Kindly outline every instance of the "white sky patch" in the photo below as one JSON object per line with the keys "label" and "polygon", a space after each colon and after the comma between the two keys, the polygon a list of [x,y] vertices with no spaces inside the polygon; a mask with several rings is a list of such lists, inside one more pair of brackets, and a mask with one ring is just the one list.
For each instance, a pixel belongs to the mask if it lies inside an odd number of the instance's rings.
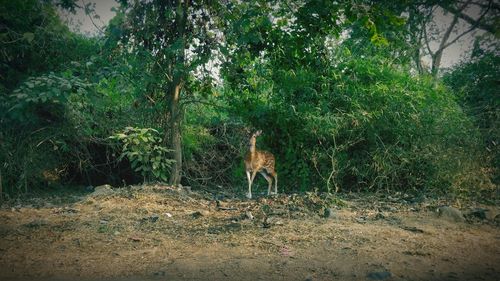
{"label": "white sky patch", "polygon": [[99,29],[104,30],[104,29],[112,18],[117,14],[111,8],[118,8],[119,4],[114,0],[86,1],[79,0],[76,4],[83,8],[87,4],[91,4],[95,9],[95,14],[99,17],[95,18],[93,17],[94,15],[87,15],[84,9],[77,8],[75,15],[66,11],[60,11],[61,18],[63,19],[73,32],[81,33],[90,36],[99,35],[100,32]]}

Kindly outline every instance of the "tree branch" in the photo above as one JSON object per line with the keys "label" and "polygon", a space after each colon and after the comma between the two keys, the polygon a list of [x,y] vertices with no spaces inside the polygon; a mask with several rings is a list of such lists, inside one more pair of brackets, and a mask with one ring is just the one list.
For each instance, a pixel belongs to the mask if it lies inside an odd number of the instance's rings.
{"label": "tree branch", "polygon": [[[476,23],[476,24],[472,25],[468,30],[459,35],[453,40],[443,46],[443,49],[445,49],[456,42],[457,41],[462,37],[472,31],[477,28],[477,22],[478,23],[480,22],[489,11],[491,7],[491,5],[490,5],[478,19]],[[491,0],[490,3],[492,3]]]}
{"label": "tree branch", "polygon": [[[445,10],[452,13],[456,16],[464,20],[469,23],[469,24],[474,25],[481,29],[493,34],[495,34],[497,30],[498,29],[493,26],[495,25],[484,23],[486,22],[481,22],[481,20],[476,20],[468,15],[463,13],[462,10],[457,9],[449,5],[447,5],[443,3],[439,3],[438,5]],[[490,0],[489,3],[493,2]]]}
{"label": "tree branch", "polygon": [[85,13],[89,18],[91,22],[98,31],[102,34],[104,34],[104,31],[98,26],[97,25],[94,21],[91,14],[91,13],[92,12],[87,9],[87,5],[84,0],[81,0],[83,4]]}

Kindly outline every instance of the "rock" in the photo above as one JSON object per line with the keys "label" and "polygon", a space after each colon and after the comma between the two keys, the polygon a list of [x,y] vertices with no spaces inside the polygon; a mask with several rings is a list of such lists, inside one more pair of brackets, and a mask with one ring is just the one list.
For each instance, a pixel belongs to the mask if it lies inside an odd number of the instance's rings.
{"label": "rock", "polygon": [[228,231],[240,229],[242,228],[242,225],[240,223],[236,222],[232,222],[230,223],[226,225],[225,224],[225,229]]}
{"label": "rock", "polygon": [[414,226],[401,226],[402,229],[413,232],[418,233],[424,233],[424,230],[421,229]]}
{"label": "rock", "polygon": [[384,206],[381,209],[388,212],[396,212],[399,210],[396,207],[388,205]]}
{"label": "rock", "polygon": [[284,225],[284,222],[280,220],[276,220],[278,221],[274,222],[275,225]]}
{"label": "rock", "polygon": [[330,208],[325,208],[324,211],[323,217],[326,218],[330,218],[335,215],[334,211]]}
{"label": "rock", "polygon": [[362,224],[366,223],[366,217],[362,216],[361,216],[357,218],[355,218],[355,221]]}
{"label": "rock", "polygon": [[171,218],[173,215],[170,213],[167,212],[163,214],[165,215],[165,216],[169,218]]}
{"label": "rock", "polygon": [[250,211],[246,211],[245,214],[244,218],[251,220],[255,219],[254,218],[254,217]]}
{"label": "rock", "polygon": [[153,273],[155,274],[153,275],[158,276],[165,276],[166,274],[166,272],[164,271],[158,271]]}
{"label": "rock", "polygon": [[469,218],[471,218],[472,217],[484,220],[492,221],[496,220],[495,219],[499,214],[495,210],[484,208],[475,208],[473,209],[464,215]]}
{"label": "rock", "polygon": [[464,214],[466,217],[471,218],[476,218],[484,220],[486,219],[486,214],[488,211],[488,209],[480,208],[476,208]]}
{"label": "rock", "polygon": [[46,220],[40,219],[36,219],[32,221],[31,222],[24,225],[25,226],[29,228],[38,228],[40,227],[49,225],[49,224]]}
{"label": "rock", "polygon": [[268,221],[268,217],[266,217],[268,216],[264,217],[262,225],[263,228],[269,228],[271,227],[271,223]]}
{"label": "rock", "polygon": [[386,219],[387,217],[387,215],[382,212],[378,212],[375,216],[376,217],[373,219],[378,220]]}
{"label": "rock", "polygon": [[177,192],[182,195],[188,195],[192,193],[191,187],[189,186],[185,186],[179,185],[177,188]]}
{"label": "rock", "polygon": [[149,222],[153,223],[157,221],[159,218],[159,216],[157,215],[150,215],[152,216],[145,217],[141,219],[141,222]]}
{"label": "rock", "polygon": [[387,271],[381,271],[379,272],[369,272],[371,273],[367,274],[367,278],[371,280],[384,280],[389,278],[392,276],[391,272]]}
{"label": "rock", "polygon": [[461,211],[453,207],[447,206],[442,206],[437,209],[437,212],[439,217],[449,221],[456,222],[463,222],[466,220],[465,219]]}
{"label": "rock", "polygon": [[190,215],[195,219],[197,219],[203,216],[202,212],[198,211],[195,212]]}
{"label": "rock", "polygon": [[91,193],[90,196],[104,196],[113,194],[115,192],[109,184],[104,184],[106,185],[103,185],[95,187],[94,192]]}
{"label": "rock", "polygon": [[496,221],[500,219],[500,213],[499,213],[496,211],[492,210],[488,210],[488,212],[486,214],[486,219],[490,221]]}

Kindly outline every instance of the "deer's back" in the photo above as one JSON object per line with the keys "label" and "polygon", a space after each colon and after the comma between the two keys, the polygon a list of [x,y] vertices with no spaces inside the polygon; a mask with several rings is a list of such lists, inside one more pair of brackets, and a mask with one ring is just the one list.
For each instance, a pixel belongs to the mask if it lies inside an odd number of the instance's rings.
{"label": "deer's back", "polygon": [[262,151],[258,150],[253,153],[248,152],[245,158],[245,166],[247,170],[260,170],[265,169],[274,170],[275,164],[275,158],[273,154],[267,151]]}

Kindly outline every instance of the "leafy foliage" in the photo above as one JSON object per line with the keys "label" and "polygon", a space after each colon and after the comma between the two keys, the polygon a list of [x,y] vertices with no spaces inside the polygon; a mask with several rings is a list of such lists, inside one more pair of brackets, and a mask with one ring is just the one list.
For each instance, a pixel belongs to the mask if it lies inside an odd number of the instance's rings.
{"label": "leafy foliage", "polygon": [[129,160],[134,171],[139,172],[143,177],[145,181],[159,180],[160,181],[167,181],[167,170],[173,162],[173,160],[169,159],[167,154],[169,150],[161,145],[162,140],[158,131],[151,128],[140,128],[126,127],[123,132],[117,133],[109,138],[117,140],[122,143],[122,151],[118,159],[119,160],[126,157]]}
{"label": "leafy foliage", "polygon": [[[0,73],[0,89],[12,89],[18,86],[18,83],[29,76],[44,72],[61,70],[69,62],[87,57],[95,52],[95,41],[70,32],[67,26],[61,22],[55,8],[49,1],[27,0],[19,1],[0,1],[0,18],[2,22],[0,29],[0,40],[2,47],[0,54]],[[71,3],[66,3],[67,8]]]}
{"label": "leafy foliage", "polygon": [[479,160],[471,160],[469,152],[478,150],[478,136],[450,93],[441,87],[435,88],[432,81],[422,78],[415,78],[398,70],[388,61],[377,57],[359,58],[351,57],[348,49],[340,49],[331,61],[325,61],[322,68],[300,66],[294,69],[283,69],[282,64],[256,58],[259,63],[248,63],[237,84],[243,91],[231,91],[227,93],[228,101],[241,116],[255,127],[264,129],[265,140],[271,150],[277,153],[278,171],[286,188],[304,191],[317,187],[329,191],[347,189],[423,190],[444,191],[453,189],[459,191],[480,183],[485,178],[474,171],[481,168]]}
{"label": "leafy foliage", "polygon": [[498,58],[490,54],[465,64],[444,78],[449,89],[436,80],[410,73],[411,61],[421,55],[413,39],[423,18],[416,3],[400,4],[389,1],[235,1],[223,2],[189,1],[122,1],[103,38],[87,38],[70,32],[59,20],[54,5],[71,10],[77,8],[73,0],[55,1],[2,1],[0,38],[3,44],[0,83],[0,155],[2,182],[12,193],[58,182],[66,184],[134,183],[140,181],[161,181],[182,176],[182,183],[199,187],[230,188],[237,192],[246,184],[242,162],[248,135],[254,129],[264,130],[257,147],[275,153],[280,181],[280,191],[293,192],[360,190],[412,190],[464,195],[493,187],[487,177],[497,163],[485,156],[485,149],[497,151],[497,96]]}
{"label": "leafy foliage", "polygon": [[470,62],[463,63],[456,68],[451,72],[444,76],[444,83],[449,86],[456,95],[459,101],[480,131],[485,145],[490,155],[491,166],[494,170],[493,175],[494,182],[498,184],[500,180],[500,173],[497,168],[500,167],[500,146],[498,142],[500,139],[500,93],[498,89],[500,73],[500,57],[492,53],[486,53]]}

